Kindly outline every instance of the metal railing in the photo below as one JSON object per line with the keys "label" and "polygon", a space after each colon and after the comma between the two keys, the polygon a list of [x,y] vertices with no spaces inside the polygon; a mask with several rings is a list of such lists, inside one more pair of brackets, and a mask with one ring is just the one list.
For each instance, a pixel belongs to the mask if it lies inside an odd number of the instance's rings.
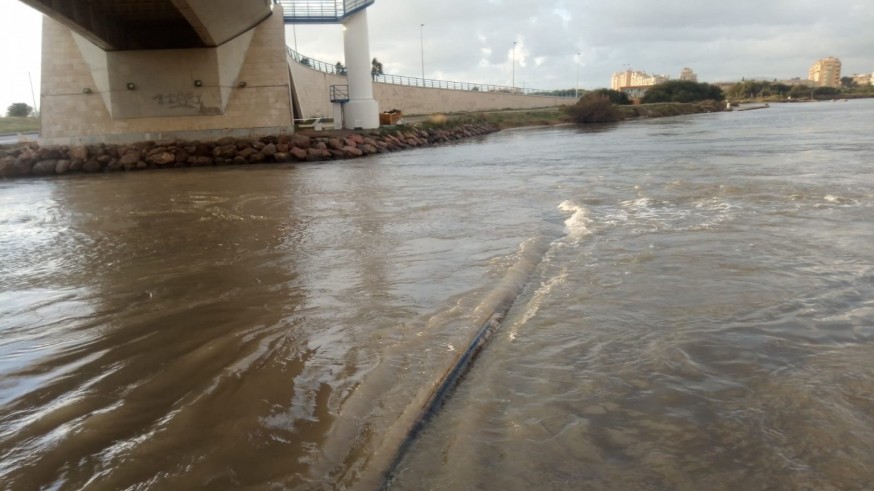
{"label": "metal railing", "polygon": [[316,131],[320,131],[328,129],[335,129],[335,124],[333,118],[325,117],[314,117],[308,118],[293,119],[293,123],[296,129],[302,129],[311,128]]}
{"label": "metal railing", "polygon": [[285,23],[339,23],[345,18],[373,4],[375,0],[274,0],[274,3],[280,4],[283,8]]}
{"label": "metal railing", "polygon": [[296,52],[289,47],[287,47],[287,53],[290,58],[300,64],[319,71],[330,74],[342,76],[346,76],[345,69],[346,68],[341,65],[327,63],[304,56]]}
{"label": "metal railing", "polygon": [[349,94],[349,85],[332,85],[329,87],[330,91],[330,100],[332,103],[337,102],[344,103],[350,101]]}
{"label": "metal railing", "polygon": [[[549,90],[503,86],[497,85],[460,82],[383,74],[372,76],[375,82],[397,85],[453,90],[537,96],[571,98],[575,97],[572,91],[564,90]],[[298,53],[287,46],[287,52],[290,59],[298,63],[319,71],[335,75],[346,76],[346,68],[341,65],[327,63],[309,58]]]}

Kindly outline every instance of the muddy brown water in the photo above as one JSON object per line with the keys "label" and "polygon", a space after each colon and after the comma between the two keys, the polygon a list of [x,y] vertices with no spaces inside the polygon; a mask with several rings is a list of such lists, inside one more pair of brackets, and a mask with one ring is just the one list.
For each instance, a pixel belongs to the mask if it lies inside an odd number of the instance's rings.
{"label": "muddy brown water", "polygon": [[507,131],[448,146],[327,164],[200,169],[0,182],[0,488],[13,490],[370,489],[379,487],[424,399],[480,326],[503,301],[514,305],[467,377],[398,462],[385,486],[389,489],[584,489],[599,490],[870,489],[874,480],[874,164],[870,143],[874,128],[873,101],[775,105],[766,110],[637,121],[614,126]]}

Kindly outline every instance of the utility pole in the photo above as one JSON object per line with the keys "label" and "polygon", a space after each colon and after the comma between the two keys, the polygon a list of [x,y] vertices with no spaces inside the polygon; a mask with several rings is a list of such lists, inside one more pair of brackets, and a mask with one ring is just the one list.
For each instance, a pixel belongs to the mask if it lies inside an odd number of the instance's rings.
{"label": "utility pole", "polygon": [[420,24],[420,38],[421,60],[421,68],[423,83],[424,84],[425,75],[424,62],[424,50],[423,33],[423,29],[425,24]]}
{"label": "utility pole", "polygon": [[38,110],[36,101],[31,74],[32,73],[28,71],[28,75],[32,99],[34,106],[33,105],[33,110],[35,117],[38,113]]}
{"label": "utility pole", "polygon": [[581,55],[580,51],[577,53],[576,64],[576,77],[575,94],[575,98],[579,98],[579,73],[580,67],[579,58]]}
{"label": "utility pole", "polygon": [[515,41],[513,42],[512,63],[512,74],[511,85],[512,93],[515,93],[515,53],[517,42]]}

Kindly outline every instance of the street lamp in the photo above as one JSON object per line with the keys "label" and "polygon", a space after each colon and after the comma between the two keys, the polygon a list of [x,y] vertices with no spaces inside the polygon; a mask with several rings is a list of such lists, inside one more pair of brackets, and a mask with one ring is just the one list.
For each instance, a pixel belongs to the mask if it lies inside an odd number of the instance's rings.
{"label": "street lamp", "polygon": [[424,24],[420,24],[420,38],[421,60],[421,67],[423,83],[424,84],[425,75],[424,64],[424,51],[423,32]]}
{"label": "street lamp", "polygon": [[515,50],[517,43],[516,41],[513,42],[512,61],[512,67],[511,92],[514,93],[515,91]]}
{"label": "street lamp", "polygon": [[580,66],[579,62],[579,58],[582,54],[578,52],[577,54],[576,65],[576,77],[575,94],[575,98],[579,98],[579,66]]}

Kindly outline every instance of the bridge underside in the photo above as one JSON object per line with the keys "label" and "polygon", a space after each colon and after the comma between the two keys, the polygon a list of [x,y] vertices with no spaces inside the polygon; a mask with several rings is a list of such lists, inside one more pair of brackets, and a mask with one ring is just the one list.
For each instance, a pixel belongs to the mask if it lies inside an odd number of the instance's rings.
{"label": "bridge underside", "polygon": [[105,51],[127,50],[188,49],[218,46],[247,31],[271,15],[271,2],[264,0],[20,0],[67,26]]}

